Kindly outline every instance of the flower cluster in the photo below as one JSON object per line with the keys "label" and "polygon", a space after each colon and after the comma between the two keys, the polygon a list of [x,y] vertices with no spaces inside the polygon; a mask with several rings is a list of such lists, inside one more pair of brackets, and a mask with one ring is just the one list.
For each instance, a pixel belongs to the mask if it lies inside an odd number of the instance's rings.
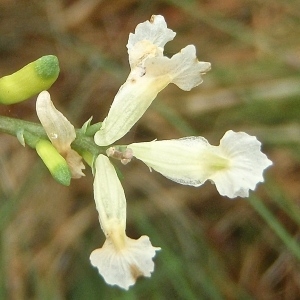
{"label": "flower cluster", "polygon": [[[163,16],[152,16],[151,20],[138,25],[134,34],[130,34],[127,46],[131,71],[126,81],[117,93],[107,116],[94,136],[94,141],[98,146],[105,147],[107,155],[99,154],[94,160],[94,195],[101,227],[106,237],[104,245],[90,254],[91,264],[96,267],[107,283],[126,289],[133,285],[139,276],[150,277],[154,269],[153,257],[160,248],[152,246],[148,236],[142,236],[137,241],[126,236],[126,201],[125,194],[114,167],[111,163],[109,157],[116,158],[126,165],[133,156],[142,161],[151,169],[180,184],[198,187],[208,180],[214,182],[219,193],[230,198],[248,196],[250,190],[254,190],[258,182],[263,182],[263,170],[273,163],[260,151],[261,145],[256,138],[245,133],[228,131],[221,140],[219,146],[212,146],[202,137],[186,137],[182,139],[133,143],[126,147],[110,146],[127,133],[141,117],[160,91],[166,87],[170,82],[187,91],[200,84],[204,73],[210,70],[210,63],[197,61],[195,47],[191,44],[170,58],[163,55],[164,45],[175,37],[175,33],[168,28]],[[37,102],[37,112],[41,122],[51,142],[61,155],[66,158],[73,178],[77,178],[83,175],[83,166],[80,155],[70,147],[76,136],[74,128],[66,118],[53,106],[48,93],[44,91],[39,96]]]}

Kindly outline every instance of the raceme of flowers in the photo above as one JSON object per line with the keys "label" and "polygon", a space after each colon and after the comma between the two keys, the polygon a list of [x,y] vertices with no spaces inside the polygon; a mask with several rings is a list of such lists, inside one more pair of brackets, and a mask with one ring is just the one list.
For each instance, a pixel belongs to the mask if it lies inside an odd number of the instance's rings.
{"label": "raceme of flowers", "polygon": [[[174,83],[180,88],[188,91],[202,82],[202,75],[210,69],[210,63],[200,62],[196,59],[196,51],[193,45],[187,46],[170,58],[163,55],[163,48],[176,34],[168,28],[163,16],[152,16],[150,20],[138,25],[134,34],[130,34],[127,46],[131,71],[126,81],[121,87],[115,97],[109,112],[100,129],[94,136],[95,143],[100,146],[107,146],[107,155],[100,154],[94,160],[94,196],[101,226],[106,238],[104,245],[91,253],[90,260],[108,284],[117,285],[126,290],[135,283],[137,278],[141,276],[150,277],[154,269],[153,257],[160,248],[152,246],[148,236],[141,236],[137,241],[126,236],[126,201],[125,194],[114,167],[111,163],[109,157],[117,158],[124,164],[128,163],[133,156],[142,161],[151,169],[178,183],[198,187],[208,180],[212,181],[221,195],[231,198],[249,196],[249,190],[254,190],[257,183],[263,182],[263,170],[273,163],[260,151],[261,143],[254,137],[242,132],[227,131],[221,140],[219,146],[212,146],[202,137],[187,137],[175,140],[155,141],[131,144],[125,147],[111,145],[128,132],[144,113],[159,92],[170,83]],[[67,161],[74,179],[82,176],[83,166],[80,155],[70,147],[76,136],[73,125],[54,107],[48,92],[44,91],[37,98],[37,114],[50,140],[57,150]]]}

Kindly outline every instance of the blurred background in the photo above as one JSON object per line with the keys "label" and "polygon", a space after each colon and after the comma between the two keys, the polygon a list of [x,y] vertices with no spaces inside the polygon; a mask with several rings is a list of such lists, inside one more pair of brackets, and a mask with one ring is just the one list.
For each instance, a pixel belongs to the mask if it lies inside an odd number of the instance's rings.
{"label": "blurred background", "polygon": [[[180,186],[149,170],[140,161],[134,161],[126,166],[119,166],[124,175],[123,184],[127,198],[128,213],[127,234],[134,239],[147,234],[154,245],[163,248],[155,257],[155,270],[151,278],[142,278],[127,292],[106,284],[89,262],[90,251],[103,245],[104,237],[99,225],[93,197],[93,178],[87,166],[86,177],[72,182],[70,187],[64,187],[55,182],[34,151],[27,147],[23,148],[16,138],[0,133],[0,299],[250,299],[300,299],[300,231],[300,50],[300,1],[225,0],[159,0],[155,1],[119,0],[54,0],[48,1],[0,0],[0,76],[10,74],[32,61],[46,54],[54,54],[59,58],[61,70],[59,78],[49,91],[55,104],[77,128],[92,116],[96,122],[104,120],[115,94],[129,73],[128,56],[126,46],[129,33],[134,31],[137,24],[149,20],[152,14],[163,14],[170,28],[177,32],[175,40],[166,44],[165,54],[171,56],[190,43],[196,46],[199,60],[212,62],[212,70],[204,76],[204,83],[190,92],[183,92],[172,84],[162,91],[144,116],[119,143],[175,138],[191,135],[201,135],[216,145],[227,130],[242,131],[257,136],[274,165],[265,171],[265,183],[258,186],[248,199],[230,199],[219,196],[214,186],[208,182],[199,188]],[[20,104],[0,107],[2,115],[38,122],[34,97]]]}

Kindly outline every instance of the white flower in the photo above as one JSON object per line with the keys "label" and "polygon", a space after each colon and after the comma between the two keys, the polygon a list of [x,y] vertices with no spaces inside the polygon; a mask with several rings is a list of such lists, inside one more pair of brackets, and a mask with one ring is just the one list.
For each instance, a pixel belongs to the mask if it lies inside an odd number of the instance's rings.
{"label": "white flower", "polygon": [[114,168],[107,157],[100,154],[95,161],[95,167],[96,171],[94,183],[94,193],[96,205],[99,215],[99,220],[103,231],[106,237],[106,241],[102,247],[93,251],[89,257],[93,266],[97,267],[99,272],[107,283],[113,285],[117,285],[125,289],[134,284],[136,280],[139,276],[143,276],[150,277],[154,269],[154,263],[152,259],[160,248],[152,246],[148,237],[144,235],[137,240],[127,237],[125,232],[126,226],[126,198],[122,187]]}
{"label": "white flower", "polygon": [[53,145],[56,149],[66,160],[70,169],[73,178],[80,178],[81,176],[85,176],[82,171],[85,167],[79,154],[71,148],[71,143],[76,139],[76,133],[74,127],[67,119],[63,114],[56,109],[51,100],[50,95],[47,91],[42,91],[38,96],[36,104],[36,109],[38,117],[45,130],[48,137]]}
{"label": "white flower", "polygon": [[160,249],[152,246],[148,236],[143,236],[136,240],[131,239],[126,236],[125,239],[125,244],[122,250],[117,250],[111,239],[107,239],[104,244],[103,247],[95,250],[91,253],[90,258],[92,265],[98,268],[99,273],[102,275],[107,283],[112,285],[116,285],[127,290],[130,286],[135,284],[137,278],[140,276],[150,277],[154,269],[154,263],[151,259],[155,256],[155,252]]}
{"label": "white flower", "polygon": [[220,146],[213,146],[209,144],[207,140],[201,137],[189,137],[176,140],[155,141],[142,143],[134,143],[127,146],[133,151],[133,156],[141,160],[147,165],[168,178],[180,184],[195,186],[201,186],[206,180],[210,180],[214,182],[219,193],[228,197],[233,198],[238,196],[243,197],[248,197],[250,189],[254,190],[257,183],[264,181],[263,174],[264,169],[273,164],[260,150],[261,144],[255,137],[242,132],[234,132],[230,130],[226,132],[220,142]]}
{"label": "white flower", "polygon": [[200,62],[197,60],[195,47],[191,45],[185,47],[181,51],[170,58],[163,56],[163,48],[166,43],[174,38],[175,34],[172,30],[168,29],[165,21],[163,17],[159,16],[152,16],[150,21],[143,22],[137,26],[134,34],[130,34],[127,46],[131,71],[126,81],[121,87],[115,97],[109,112],[100,129],[95,135],[95,143],[101,146],[110,145],[127,133],[131,128],[141,117],[156,97],[158,93],[170,83],[174,83],[180,88],[187,91],[198,85],[203,81],[201,75],[210,70],[210,63],[206,62]]}

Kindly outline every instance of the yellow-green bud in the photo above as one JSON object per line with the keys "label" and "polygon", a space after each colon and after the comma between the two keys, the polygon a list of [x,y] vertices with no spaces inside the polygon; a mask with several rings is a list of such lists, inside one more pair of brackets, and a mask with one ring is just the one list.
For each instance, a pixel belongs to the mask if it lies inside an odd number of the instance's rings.
{"label": "yellow-green bud", "polygon": [[38,154],[45,164],[49,170],[54,179],[60,183],[66,186],[70,185],[71,178],[71,174],[70,170],[66,161],[59,153],[56,149],[51,143],[50,141],[44,140],[40,140],[36,145],[36,150]]}
{"label": "yellow-green bud", "polygon": [[14,73],[10,75],[0,78],[0,103],[8,105],[20,102],[51,87],[51,86],[56,80],[59,74],[59,63],[57,57],[53,55],[48,55],[40,58],[32,62],[25,66],[21,69]]}

